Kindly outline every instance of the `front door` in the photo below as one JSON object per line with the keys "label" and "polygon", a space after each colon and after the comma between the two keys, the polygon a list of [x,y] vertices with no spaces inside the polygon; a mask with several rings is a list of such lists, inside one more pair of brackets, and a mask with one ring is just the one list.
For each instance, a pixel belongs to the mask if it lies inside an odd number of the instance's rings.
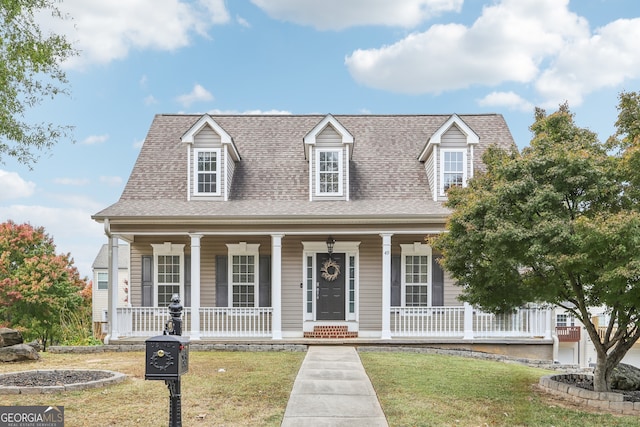
{"label": "front door", "polygon": [[318,270],[317,275],[318,278],[316,295],[317,311],[316,316],[318,320],[345,320],[345,273],[345,253],[333,254],[330,256],[326,253],[322,254],[317,254],[317,266]]}

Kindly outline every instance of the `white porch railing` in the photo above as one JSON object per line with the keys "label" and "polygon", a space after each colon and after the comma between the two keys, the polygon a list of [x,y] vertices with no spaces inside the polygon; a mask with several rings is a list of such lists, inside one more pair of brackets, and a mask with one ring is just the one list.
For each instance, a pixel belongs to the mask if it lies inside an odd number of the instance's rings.
{"label": "white porch railing", "polygon": [[521,308],[512,314],[496,315],[480,311],[469,306],[463,307],[391,307],[391,337],[442,337],[472,339],[479,338],[509,338],[513,337],[522,338],[545,337],[550,333],[550,321],[549,310],[541,308]]}
{"label": "white porch railing", "polygon": [[391,307],[391,333],[392,337],[441,337],[462,338],[464,335],[464,307]]}
{"label": "white porch railing", "polygon": [[[268,307],[252,308],[200,307],[200,336],[205,337],[271,337],[271,326],[272,308]],[[167,307],[128,307],[117,309],[117,317],[118,335],[124,337],[146,337],[163,334],[165,324],[170,317]],[[191,330],[191,308],[186,307],[183,312],[182,335],[188,335]]]}
{"label": "white porch railing", "polygon": [[[483,312],[468,306],[456,307],[391,307],[391,337],[432,337],[466,339],[491,338],[519,338],[550,337],[551,325],[550,311],[542,308],[520,308],[514,314],[498,315]],[[272,307],[251,308],[200,307],[200,337],[256,338],[272,336]],[[147,337],[162,334],[169,315],[167,307],[129,307],[117,309],[117,317],[118,335],[124,337]],[[189,335],[191,328],[191,309],[187,307],[183,312],[182,335]]]}
{"label": "white porch railing", "polygon": [[200,309],[201,336],[206,337],[270,337],[272,333],[271,321],[272,317],[272,307],[248,308],[221,308],[205,307]]}

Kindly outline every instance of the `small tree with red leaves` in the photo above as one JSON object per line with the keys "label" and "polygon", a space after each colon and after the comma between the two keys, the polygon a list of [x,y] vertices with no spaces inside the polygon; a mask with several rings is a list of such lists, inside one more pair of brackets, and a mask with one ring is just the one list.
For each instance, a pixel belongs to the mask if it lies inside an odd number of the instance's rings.
{"label": "small tree with red leaves", "polygon": [[53,239],[46,234],[43,227],[34,227],[29,224],[17,224],[10,220],[0,225],[0,322],[17,329],[21,330],[26,339],[39,339],[45,348],[59,339],[61,318],[71,312],[77,311],[87,303],[87,299],[83,297],[83,291],[87,285],[86,279],[81,279],[78,270],[73,265],[73,260],[69,254],[56,254]]}

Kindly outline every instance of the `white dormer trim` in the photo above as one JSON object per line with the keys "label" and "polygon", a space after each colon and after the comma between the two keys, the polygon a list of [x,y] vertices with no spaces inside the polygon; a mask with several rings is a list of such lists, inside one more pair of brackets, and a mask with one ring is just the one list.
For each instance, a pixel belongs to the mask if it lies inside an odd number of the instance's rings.
{"label": "white dormer trim", "polygon": [[337,119],[330,114],[327,114],[322,121],[321,121],[308,133],[303,138],[305,153],[305,158],[309,161],[309,155],[310,147],[316,144],[316,137],[329,125],[333,127],[337,133],[341,135],[341,142],[344,144],[354,144],[354,137]]}
{"label": "white dormer trim", "polygon": [[223,146],[227,146],[230,154],[234,161],[239,161],[241,158],[239,153],[231,137],[212,117],[207,114],[205,114],[180,138],[183,143],[193,144],[196,135],[206,126],[208,126],[219,135]]}
{"label": "white dormer trim", "polygon": [[456,114],[454,114],[430,137],[428,142],[417,159],[422,162],[426,161],[435,145],[440,145],[442,136],[453,126],[456,125],[461,132],[466,136],[467,145],[472,146],[479,143],[479,136]]}
{"label": "white dormer trim", "polygon": [[[337,119],[328,113],[324,118],[309,131],[303,138],[305,158],[309,163],[309,200],[349,200],[349,162],[353,151],[354,137]],[[321,187],[321,178],[322,173],[338,188],[331,184],[326,187]],[[337,163],[337,170],[333,169],[322,170],[322,165],[330,166]],[[321,156],[332,154],[327,163],[321,163]]]}

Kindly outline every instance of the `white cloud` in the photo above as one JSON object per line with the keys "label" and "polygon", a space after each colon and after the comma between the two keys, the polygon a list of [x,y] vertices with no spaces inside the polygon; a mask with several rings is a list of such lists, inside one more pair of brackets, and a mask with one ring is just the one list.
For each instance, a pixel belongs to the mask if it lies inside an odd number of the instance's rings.
{"label": "white cloud", "polygon": [[534,105],[512,91],[507,92],[492,92],[483,98],[478,100],[478,104],[481,106],[492,107],[505,107],[511,110],[516,110],[524,112],[533,112],[534,108]]}
{"label": "white cloud", "polygon": [[397,43],[376,49],[357,50],[344,60],[351,74],[358,82],[365,85],[401,93],[439,93],[443,91],[461,89],[476,85],[495,85],[505,82],[527,83],[536,78],[541,63],[549,56],[557,54],[565,41],[583,37],[588,34],[587,22],[568,10],[568,0],[504,0],[500,3],[483,8],[483,14],[469,27],[458,24],[434,25],[425,32],[411,34]]}
{"label": "white cloud", "polygon": [[347,0],[302,1],[298,0],[252,0],[253,3],[274,19],[291,22],[302,25],[308,25],[320,30],[340,30],[348,27],[374,25],[413,28],[431,17],[446,12],[459,12],[464,0]]}
{"label": "white cloud", "polygon": [[28,223],[37,227],[41,226],[45,228],[45,232],[53,238],[58,253],[70,253],[74,259],[74,265],[79,269],[82,276],[91,276],[91,265],[102,244],[106,242],[102,225],[92,220],[90,216],[94,213],[81,208],[53,208],[35,205],[14,205],[6,207],[0,207],[0,222],[10,219],[19,224]]}
{"label": "white cloud", "polygon": [[84,178],[55,178],[53,182],[60,185],[79,186],[84,186],[89,184],[90,182],[88,179]]}
{"label": "white cloud", "polygon": [[238,15],[237,17],[236,15],[236,22],[240,25],[246,28],[250,28],[251,26],[249,22],[245,19]]}
{"label": "white cloud", "polygon": [[120,0],[102,1],[66,0],[58,5],[59,10],[72,18],[64,21],[57,20],[45,13],[39,18],[44,26],[65,35],[80,52],[80,56],[70,59],[66,65],[73,68],[80,68],[93,63],[106,63],[126,57],[132,49],[142,50],[146,49],[170,51],[187,46],[193,34],[208,37],[207,32],[212,25],[227,23],[230,19],[223,0],[202,0],[195,2],[180,0]]}
{"label": "white cloud", "polygon": [[572,106],[581,104],[584,96],[598,89],[614,87],[623,83],[628,80],[640,78],[640,51],[636,42],[640,39],[640,18],[617,20],[597,29],[591,37],[577,40],[565,44],[549,68],[545,70],[535,84],[536,88],[546,101],[543,106],[548,108],[555,107],[559,104],[568,100]]}
{"label": "white cloud", "polygon": [[157,99],[152,95],[149,95],[145,97],[143,101],[146,106],[148,106],[153,105],[158,103]]}
{"label": "white cloud", "polygon": [[109,135],[108,134],[105,134],[101,135],[93,135],[89,136],[83,140],[82,140],[81,144],[89,145],[100,144],[105,142],[109,139]]}
{"label": "white cloud", "polygon": [[89,212],[92,214],[104,208],[104,204],[96,201],[90,197],[81,194],[61,193],[49,193],[47,196],[48,199],[53,200],[57,203],[57,208],[63,207],[65,208],[78,208]]}
{"label": "white cloud", "polygon": [[123,180],[121,177],[117,176],[100,176],[99,180],[100,182],[108,185],[109,186],[118,186],[122,185]]}
{"label": "white cloud", "polygon": [[17,173],[0,170],[0,187],[2,190],[0,193],[0,200],[6,200],[29,197],[34,193],[36,185],[34,182],[26,181]]}
{"label": "white cloud", "polygon": [[[566,100],[573,106],[581,105],[586,95],[599,89],[618,86],[629,80],[640,78],[640,53],[636,41],[640,39],[640,18],[617,20],[592,31],[586,19],[569,10],[569,0],[503,0],[483,8],[482,13],[470,27],[458,24],[434,25],[424,32],[414,33],[393,44],[373,49],[358,49],[345,58],[345,64],[354,79],[363,85],[394,92],[413,94],[430,93],[434,94],[477,86],[495,86],[505,83],[522,84],[524,89],[532,88],[536,90],[537,103],[547,107],[555,107]],[[496,92],[483,99],[484,103],[499,103],[513,109],[530,109],[527,101]]]}
{"label": "white cloud", "polygon": [[192,104],[196,102],[203,102],[210,101],[214,99],[213,95],[202,86],[199,84],[195,84],[192,91],[190,93],[181,95],[175,99],[185,107],[188,107]]}
{"label": "white cloud", "polygon": [[140,140],[134,140],[132,147],[137,150],[141,149],[144,143],[144,139]]}

